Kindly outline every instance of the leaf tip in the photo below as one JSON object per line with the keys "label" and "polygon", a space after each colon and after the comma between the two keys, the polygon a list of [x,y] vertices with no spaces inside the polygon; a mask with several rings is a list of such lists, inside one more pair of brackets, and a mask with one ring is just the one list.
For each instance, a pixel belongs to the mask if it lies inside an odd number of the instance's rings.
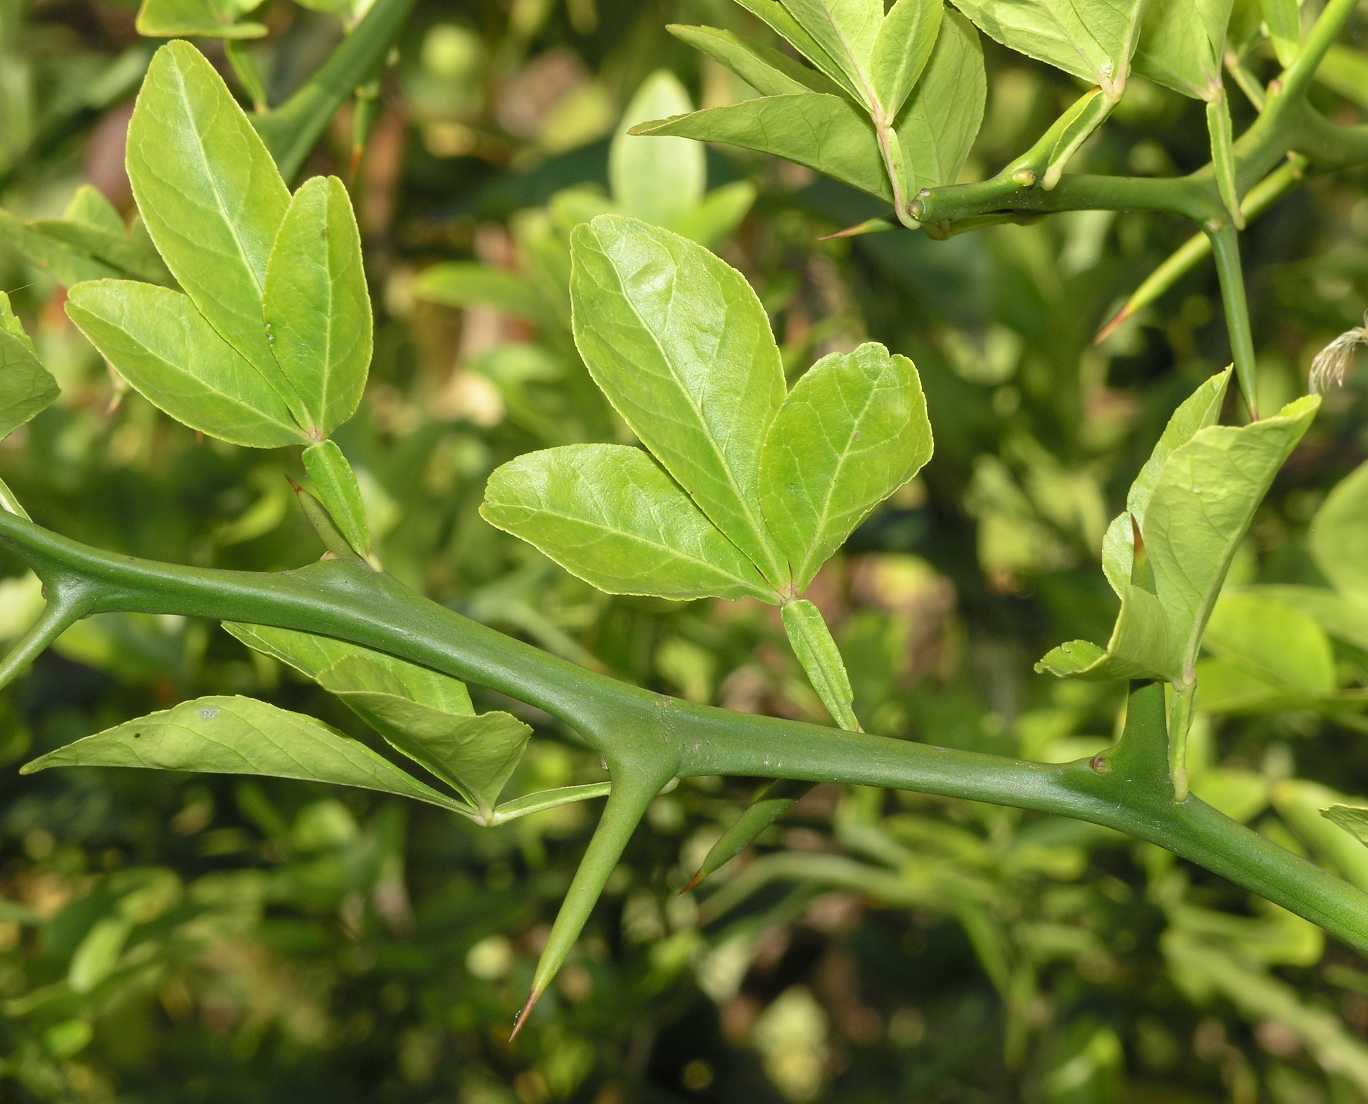
{"label": "leaf tip", "polygon": [[707,875],[706,866],[698,869],[689,880],[678,892],[678,896],[686,896],[693,892],[705,879]]}

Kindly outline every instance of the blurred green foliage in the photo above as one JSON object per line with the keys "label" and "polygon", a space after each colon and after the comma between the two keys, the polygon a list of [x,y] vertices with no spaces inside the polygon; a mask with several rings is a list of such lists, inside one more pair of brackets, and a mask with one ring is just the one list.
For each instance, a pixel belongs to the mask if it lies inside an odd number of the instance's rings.
{"label": "blurred green foliage", "polygon": [[[571,962],[514,1050],[504,1038],[593,817],[575,805],[485,831],[398,798],[263,780],[77,769],[21,780],[8,768],[0,781],[0,1098],[9,1101],[597,1101],[1358,1101],[1368,1095],[1368,967],[1309,925],[1145,846],[1089,825],[935,798],[818,788],[755,849],[690,898],[675,894],[749,792],[744,784],[691,783],[657,799]],[[1085,213],[933,241],[912,232],[817,240],[880,213],[877,202],[791,165],[731,151],[708,153],[709,214],[690,229],[747,274],[771,315],[789,371],[870,338],[917,361],[935,431],[936,457],[819,575],[810,594],[834,626],[869,730],[1057,762],[1106,745],[1120,692],[1031,674],[1031,662],[1060,638],[1105,638],[1113,605],[1095,565],[1104,527],[1170,411],[1227,357],[1214,274],[1202,265],[1100,347],[1093,332],[1188,232],[1156,217]],[[377,315],[372,381],[360,413],[338,435],[358,472],[378,552],[391,572],[437,599],[580,663],[696,701],[820,720],[824,712],[785,648],[777,614],[757,603],[671,603],[603,596],[476,516],[487,474],[511,456],[617,432],[569,342],[567,232],[586,215],[655,198],[624,196],[608,150],[631,100],[651,72],[672,71],[700,106],[734,102],[735,78],[665,33],[667,21],[754,28],[725,0],[432,0],[418,4],[377,94],[345,106],[305,165],[351,179]],[[1361,573],[1365,381],[1352,373],[1327,404],[1252,529],[1210,632],[1190,762],[1194,791],[1238,819],[1368,887],[1368,853],[1318,811],[1368,792],[1368,644]],[[316,543],[286,484],[293,460],[199,440],[120,387],[62,315],[63,287],[111,259],[80,239],[40,263],[0,232],[0,279],[62,389],[62,400],[0,446],[0,475],[41,523],[94,544],[172,561],[258,569],[294,565]],[[136,34],[132,0],[0,0],[0,208],[39,234],[89,182],[128,215],[122,135],[153,45]],[[0,762],[7,765],[199,693],[252,693],[365,736],[338,702],[206,623],[115,615],[80,624],[0,705]],[[1250,228],[1244,246],[1265,410],[1302,392],[1310,359],[1368,305],[1368,173],[1310,180]],[[1206,160],[1202,107],[1135,79],[1108,126],[1078,157],[1094,172],[1173,173]],[[340,34],[336,5],[274,1],[250,13],[269,32],[230,60],[212,39],[199,45],[278,104],[319,64]],[[1006,164],[1075,97],[1070,80],[988,44],[988,115],[967,174]],[[513,710],[538,731],[508,793],[600,780],[602,769],[540,715],[486,694],[476,706]],[[1364,108],[1362,18],[1314,92],[1322,108],[1351,115]],[[0,635],[14,637],[37,610],[34,580],[14,573],[0,583]],[[136,226],[120,247],[150,265]]]}

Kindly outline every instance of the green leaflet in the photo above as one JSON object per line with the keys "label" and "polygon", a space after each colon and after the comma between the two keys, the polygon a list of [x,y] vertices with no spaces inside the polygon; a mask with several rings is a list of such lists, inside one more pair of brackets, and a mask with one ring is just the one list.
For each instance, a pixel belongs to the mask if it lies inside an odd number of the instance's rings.
{"label": "green leaflet", "polygon": [[82,184],[77,189],[63,213],[63,220],[79,224],[113,235],[125,235],[126,229],[123,220],[116,208],[100,190],[89,184]]}
{"label": "green leaflet", "polygon": [[[679,136],[731,144],[795,161],[890,202],[893,195],[872,121],[864,108],[842,96],[805,91],[772,95],[637,126],[633,133]],[[955,182],[981,125],[986,94],[986,81],[980,44],[973,26],[959,14],[945,13],[930,59],[893,124],[905,177],[905,194],[912,195],[923,188]]]}
{"label": "green leaflet", "polygon": [[[1107,649],[1079,640],[1055,649],[1039,661],[1036,669],[1058,675],[1091,678],[1163,678],[1183,688],[1192,684],[1197,650],[1230,561],[1272,479],[1304,433],[1320,401],[1310,396],[1288,405],[1278,415],[1241,428],[1209,425],[1227,380],[1207,382],[1175,414],[1128,498],[1129,511],[1109,527],[1103,554],[1104,572],[1123,602]],[[1126,530],[1134,525],[1142,536],[1146,560],[1137,567],[1133,545],[1127,550]]]}
{"label": "green leaflet", "polygon": [[381,671],[390,679],[397,680],[405,697],[446,713],[472,715],[474,711],[467,688],[461,681],[417,665],[334,639],[280,628],[223,621],[222,627],[247,647],[276,659],[309,678],[316,680],[326,670],[346,660],[359,659]]}
{"label": "green leaflet", "polygon": [[56,382],[39,361],[35,347],[12,310],[7,293],[0,292],[0,440],[54,402],[60,392]]}
{"label": "green leaflet", "polygon": [[850,79],[837,57],[833,56],[794,16],[788,6],[780,0],[736,0],[737,4],[758,17],[784,38],[804,57],[855,101],[860,102],[860,90]]}
{"label": "green leaflet", "polygon": [[336,696],[397,749],[467,797],[482,822],[491,823],[497,796],[521,757],[531,730],[515,717],[499,711],[476,716],[465,684],[438,672],[336,640],[282,629],[225,622],[224,629],[249,647],[283,661]]}
{"label": "green leaflet", "polygon": [[462,805],[407,774],[365,746],[314,719],[244,697],[214,696],[200,698],[102,731],[32,760],[20,769],[25,775],[53,767],[76,766],[114,766],[277,777],[352,786],[398,795],[457,811]]}
{"label": "green leaflet", "polygon": [[838,648],[821,613],[815,605],[806,599],[796,599],[785,603],[782,608],[782,620],[792,648],[811,684],[834,721],[843,729],[857,732],[863,730],[853,710],[853,692],[846,669]]}
{"label": "green leaflet", "polygon": [[650,142],[628,134],[633,124],[693,110],[687,92],[672,74],[662,70],[651,74],[642,82],[626,109],[609,151],[609,186],[616,207],[625,214],[672,228],[702,200],[706,187],[705,152],[697,144],[679,137]]}
{"label": "green leaflet", "polygon": [[0,209],[0,244],[50,276],[65,288],[86,280],[112,278],[124,275],[123,271],[89,252],[86,248],[50,234],[51,224],[45,230],[18,218],[6,211]]}
{"label": "green leaflet", "polygon": [[908,196],[915,196],[921,189],[956,183],[981,125],[985,108],[987,84],[980,39],[970,22],[956,12],[945,13],[931,58],[914,90],[895,121],[895,131],[903,153]]}
{"label": "green leaflet", "polygon": [[784,6],[822,51],[838,68],[848,84],[867,107],[874,107],[875,100],[870,64],[883,19],[883,0],[782,0]]}
{"label": "green leaflet", "polygon": [[1301,30],[1300,0],[1262,0],[1261,6],[1264,19],[1279,62],[1285,68],[1293,64],[1299,54]]}
{"label": "green leaflet", "polygon": [[399,751],[463,794],[485,819],[492,814],[498,796],[520,760],[532,729],[509,713],[493,712],[477,715],[447,712],[411,699],[400,677],[362,656],[352,656],[322,670],[316,678],[319,684],[346,704]]}
{"label": "green leaflet", "polygon": [[755,186],[748,181],[736,181],[713,190],[706,195],[700,203],[678,220],[671,228],[682,235],[709,247],[730,235],[743,220],[753,205],[756,197]]}
{"label": "green leaflet", "polygon": [[1334,487],[1312,520],[1309,535],[1310,550],[1317,567],[1338,591],[1350,596],[1368,598],[1368,463],[1364,463]]}
{"label": "green leaflet", "polygon": [[[952,0],[984,33],[1014,50],[1054,66],[1102,88],[1108,98],[1119,99],[1128,76],[1146,0]],[[1151,0],[1148,6],[1159,6],[1169,0]]]}
{"label": "green leaflet", "polygon": [[888,120],[896,119],[923,73],[935,47],[944,11],[943,0],[897,0],[883,19],[872,48],[869,68],[874,94]]}
{"label": "green leaflet", "polygon": [[199,36],[226,39],[244,39],[261,37],[267,34],[266,25],[256,22],[238,22],[239,17],[259,6],[262,0],[143,0],[134,23],[139,34],[151,37]]}
{"label": "green leaflet", "polygon": [[360,490],[355,474],[339,447],[330,439],[304,449],[302,456],[312,489],[353,551],[363,558],[371,553],[371,540]]}
{"label": "green leaflet", "polygon": [[151,403],[187,426],[231,443],[267,449],[306,441],[279,395],[262,375],[216,334],[184,294],[149,284],[114,280],[86,282],[72,289],[65,309],[72,320],[121,375]]}
{"label": "green leaflet", "polygon": [[1234,0],[1152,0],[1145,8],[1140,37],[1134,56],[1133,66],[1136,73],[1190,97],[1210,101],[1221,94],[1222,58]]}
{"label": "green leaflet", "polygon": [[1222,593],[1203,636],[1203,648],[1210,657],[1199,662],[1197,669],[1203,709],[1213,713],[1281,709],[1308,709],[1335,705],[1337,682],[1333,652],[1325,630],[1306,612],[1258,591],[1242,590]]}
{"label": "green leaflet", "polygon": [[671,34],[709,56],[730,70],[764,96],[771,96],[806,92],[839,93],[839,87],[821,74],[800,64],[779,51],[759,44],[744,42],[731,32],[713,27],[672,24],[666,28]]}
{"label": "green leaflet", "polygon": [[892,192],[882,162],[873,125],[866,114],[847,99],[831,94],[803,92],[759,98],[639,125],[633,132],[642,135],[672,135],[704,141],[716,141],[777,156],[806,166],[885,200],[892,200]]}
{"label": "green leaflet", "polygon": [[82,280],[126,275],[164,284],[170,277],[145,233],[131,234],[118,212],[99,190],[89,185],[82,185],[77,190],[60,219],[40,219],[18,224],[9,216],[0,217],[0,237],[7,236],[16,249],[31,262],[49,271],[60,283],[69,286]]}
{"label": "green leaflet", "polygon": [[[265,145],[209,62],[186,42],[174,41],[158,49],[145,78],[129,127],[126,162],[132,188],[149,233],[175,278],[213,329],[263,374],[278,375],[262,312],[262,296],[272,246],[290,203],[290,194]],[[286,396],[301,421],[306,417],[297,397]]]}
{"label": "green leaflet", "polygon": [[731,598],[750,596],[777,603],[778,597],[751,563],[724,537],[665,472],[642,451],[627,445],[567,445],[527,454],[502,465],[489,478],[480,514],[491,524],[529,542],[574,575],[609,593],[653,595],[680,601],[711,596]]}
{"label": "green leaflet", "polygon": [[426,268],[414,281],[413,294],[420,299],[453,307],[463,308],[478,304],[493,306],[502,312],[542,324],[555,321],[537,287],[522,275],[478,262],[445,262]]}
{"label": "green leaflet", "polygon": [[1368,846],[1368,809],[1351,807],[1342,805],[1336,805],[1322,810],[1321,816],[1343,829],[1365,846]]}
{"label": "green leaflet", "polygon": [[364,390],[372,351],[372,320],[359,234],[346,188],[337,177],[315,177],[304,183],[294,195],[275,238],[266,269],[261,309],[264,313],[266,338],[289,390],[298,400],[305,419],[301,426],[314,438],[326,436],[355,412]]}
{"label": "green leaflet", "polygon": [[817,571],[876,506],[914,476],[932,455],[932,433],[916,368],[907,357],[892,355],[879,343],[866,343],[849,353],[828,355],[814,365],[796,384],[771,423],[761,458],[760,487],[761,504],[771,533],[788,559],[796,589],[804,591]]}
{"label": "green leaflet", "polygon": [[622,216],[604,215],[576,228],[572,236],[572,324],[575,342],[596,383],[636,434],[710,519],[778,588],[787,584],[787,569],[761,518],[757,495],[760,450],[766,429],[784,397],[785,386],[781,362],[764,309],[744,277],[701,246],[678,235]]}

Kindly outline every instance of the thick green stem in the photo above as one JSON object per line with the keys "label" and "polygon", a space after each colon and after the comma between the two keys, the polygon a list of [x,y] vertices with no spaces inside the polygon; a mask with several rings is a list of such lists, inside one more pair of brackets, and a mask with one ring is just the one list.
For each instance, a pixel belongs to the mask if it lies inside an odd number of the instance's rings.
{"label": "thick green stem", "polygon": [[1252,331],[1239,250],[1238,231],[1223,219],[1207,228],[1217,269],[1236,378],[1251,419],[1258,421],[1256,363]]}
{"label": "thick green stem", "polygon": [[[14,515],[0,513],[0,545],[34,568],[54,595],[79,595],[81,613],[128,611],[187,615],[270,625],[339,638],[481,684],[548,711],[574,728],[608,760],[616,783],[632,780],[653,791],[667,778],[720,774],[871,785],[984,801],[1091,821],[1158,844],[1310,919],[1360,950],[1368,951],[1368,895],[1237,824],[1195,798],[1179,801],[1161,787],[1126,784],[1122,773],[1097,769],[1098,759],[1053,766],[682,703],[576,666],[463,617],[356,563],[328,562],[290,572],[265,574],[190,568],[106,553],[52,533]],[[632,809],[626,794],[616,808]]]}
{"label": "thick green stem", "polygon": [[352,95],[357,87],[371,79],[381,68],[387,55],[396,42],[415,4],[415,0],[376,0],[361,22],[351,31],[308,82],[283,104],[252,119],[287,181],[296,176],[308,154],[336,112]]}

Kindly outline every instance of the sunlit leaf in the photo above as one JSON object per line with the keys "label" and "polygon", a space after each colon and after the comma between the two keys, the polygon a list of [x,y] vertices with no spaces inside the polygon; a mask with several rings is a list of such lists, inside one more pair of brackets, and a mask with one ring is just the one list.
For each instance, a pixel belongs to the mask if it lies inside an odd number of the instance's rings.
{"label": "sunlit leaf", "polygon": [[709,518],[778,587],[787,581],[787,568],[763,522],[758,500],[759,458],[765,431],[784,397],[785,385],[779,355],[764,308],[743,276],[701,246],[681,236],[622,216],[601,216],[577,228],[572,237],[573,270],[571,291],[575,342],[596,383],[635,433]]}
{"label": "sunlit leaf", "polygon": [[760,491],[763,510],[771,533],[787,557],[796,588],[803,592],[823,563],[842,546],[853,530],[886,498],[911,479],[932,455],[932,433],[916,368],[905,356],[891,356],[883,345],[867,342],[850,353],[828,355],[812,367],[795,385],[770,426],[761,460]]}
{"label": "sunlit leaf", "polygon": [[123,378],[154,405],[189,427],[233,444],[269,448],[307,441],[281,396],[257,368],[244,359],[211,328],[184,294],[164,288],[130,281],[101,280],[73,287],[66,307],[68,315]]}
{"label": "sunlit leaf", "polygon": [[681,489],[645,452],[632,446],[606,445],[568,445],[523,455],[503,465],[490,476],[480,514],[492,524],[531,543],[571,573],[610,593],[648,595],[684,600],[710,596],[735,598],[749,595],[776,602],[778,597],[751,563],[724,537]]}
{"label": "sunlit leaf", "polygon": [[[250,363],[264,370],[275,366],[261,305],[268,260],[291,196],[264,144],[214,68],[193,46],[176,40],[160,48],[154,56],[130,122],[127,146],[127,169],[137,203],[150,235],[173,275],[211,326]],[[302,421],[306,416],[297,396],[289,404]]]}
{"label": "sunlit leaf", "polygon": [[326,436],[355,412],[365,387],[372,349],[372,319],[359,233],[346,188],[337,177],[315,177],[301,186],[292,199],[277,234],[266,270],[262,303],[269,346],[289,388],[298,397],[306,417],[303,427],[313,436]]}

